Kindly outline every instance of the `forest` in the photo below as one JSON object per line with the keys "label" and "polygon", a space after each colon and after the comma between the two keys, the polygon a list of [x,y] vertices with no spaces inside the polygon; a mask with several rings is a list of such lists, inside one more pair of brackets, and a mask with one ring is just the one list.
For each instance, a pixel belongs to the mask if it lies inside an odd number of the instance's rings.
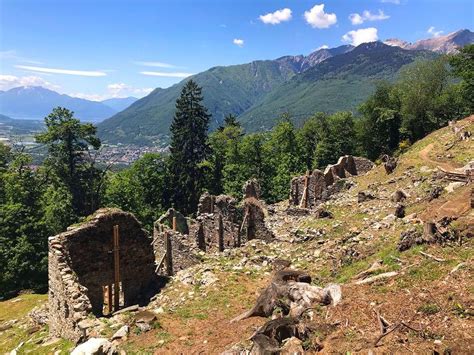
{"label": "forest", "polygon": [[339,156],[347,154],[364,156],[376,162],[383,154],[397,155],[403,152],[413,143],[452,120],[464,117],[474,112],[474,45],[469,45],[455,55],[417,61],[403,68],[395,82],[378,82],[374,93],[354,112],[339,112],[330,115],[318,111],[299,127],[294,126],[290,111],[280,117],[277,124],[269,131],[247,134],[239,123],[238,118],[229,113],[220,127],[209,133],[210,115],[202,103],[205,92],[192,80],[188,81],[176,103],[176,110],[170,130],[171,138],[168,154],[146,154],[127,168],[117,171],[95,163],[94,154],[101,146],[96,127],[89,123],[82,123],[68,108],[56,107],[45,119],[46,130],[36,136],[36,141],[47,148],[47,156],[40,167],[32,166],[32,159],[23,149],[0,144],[0,298],[13,296],[21,290],[45,291],[47,287],[48,237],[64,231],[69,226],[82,221],[99,207],[117,207],[133,213],[149,231],[155,220],[171,206],[189,216],[196,212],[199,196],[205,191],[215,194],[225,193],[241,199],[243,182],[251,178],[257,178],[262,187],[262,198],[271,203],[288,198],[290,178],[316,168],[323,169],[328,164],[335,163]]}

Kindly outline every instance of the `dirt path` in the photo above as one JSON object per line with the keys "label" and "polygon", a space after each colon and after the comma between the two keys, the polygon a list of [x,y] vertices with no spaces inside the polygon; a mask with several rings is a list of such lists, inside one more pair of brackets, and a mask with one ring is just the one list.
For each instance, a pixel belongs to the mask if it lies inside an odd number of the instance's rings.
{"label": "dirt path", "polygon": [[419,155],[422,160],[440,167],[448,171],[455,172],[456,166],[449,162],[444,162],[431,159],[429,156],[430,151],[434,148],[434,143],[431,143],[428,145],[419,152]]}

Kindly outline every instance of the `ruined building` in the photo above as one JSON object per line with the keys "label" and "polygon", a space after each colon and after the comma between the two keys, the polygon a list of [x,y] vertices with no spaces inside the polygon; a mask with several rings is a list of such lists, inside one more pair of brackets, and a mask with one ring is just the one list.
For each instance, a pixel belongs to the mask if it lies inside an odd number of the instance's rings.
{"label": "ruined building", "polygon": [[337,181],[351,176],[364,174],[373,168],[374,164],[370,160],[360,157],[355,157],[348,155],[339,158],[337,164],[328,165],[323,172],[317,169],[303,176],[299,176],[292,179],[290,191],[290,204],[296,206],[306,208],[314,208],[326,200],[333,193],[337,191]]}
{"label": "ruined building", "polygon": [[132,214],[116,209],[100,209],[89,220],[49,239],[49,327],[52,335],[77,341],[85,336],[85,328],[81,325],[90,313],[99,316],[130,305],[147,303],[150,297],[155,294],[160,284],[160,280],[155,273],[155,259],[150,239]]}

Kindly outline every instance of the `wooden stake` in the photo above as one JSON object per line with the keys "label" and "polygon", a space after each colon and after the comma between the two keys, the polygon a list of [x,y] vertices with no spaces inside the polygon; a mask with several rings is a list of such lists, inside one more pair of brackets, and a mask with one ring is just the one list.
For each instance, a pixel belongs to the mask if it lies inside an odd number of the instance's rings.
{"label": "wooden stake", "polygon": [[165,233],[165,239],[166,259],[166,269],[168,277],[173,275],[172,253],[172,244],[170,235],[166,232]]}
{"label": "wooden stake", "polygon": [[306,171],[304,186],[300,207],[305,208],[307,208],[307,206],[309,191],[308,187],[309,181],[309,171]]}
{"label": "wooden stake", "polygon": [[114,255],[114,311],[117,311],[119,309],[120,293],[120,271],[119,248],[119,226],[115,225],[113,228],[113,237],[114,249],[113,247]]}
{"label": "wooden stake", "polygon": [[219,212],[218,219],[218,243],[219,251],[222,252],[224,251],[224,232],[223,219],[221,214]]}
{"label": "wooden stake", "polygon": [[113,299],[112,298],[112,284],[110,284],[106,286],[107,294],[107,314],[111,314],[113,309],[112,306]]}
{"label": "wooden stake", "polygon": [[173,231],[176,231],[177,229],[177,220],[176,216],[173,216],[172,223],[172,227]]}

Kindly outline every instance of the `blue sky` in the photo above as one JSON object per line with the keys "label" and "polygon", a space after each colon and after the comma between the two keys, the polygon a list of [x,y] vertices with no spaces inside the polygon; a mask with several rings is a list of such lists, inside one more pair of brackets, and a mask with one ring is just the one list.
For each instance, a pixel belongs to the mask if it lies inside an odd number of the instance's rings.
{"label": "blue sky", "polygon": [[43,85],[59,92],[98,100],[106,98],[132,95],[140,97],[157,87],[167,87],[183,79],[186,75],[199,72],[214,66],[244,63],[259,59],[271,59],[290,54],[307,54],[322,46],[333,47],[348,43],[356,43],[376,39],[398,38],[409,41],[445,34],[463,28],[474,29],[474,2],[470,0],[442,0],[420,1],[410,0],[334,1],[200,0],[0,0],[0,90],[22,85]]}

